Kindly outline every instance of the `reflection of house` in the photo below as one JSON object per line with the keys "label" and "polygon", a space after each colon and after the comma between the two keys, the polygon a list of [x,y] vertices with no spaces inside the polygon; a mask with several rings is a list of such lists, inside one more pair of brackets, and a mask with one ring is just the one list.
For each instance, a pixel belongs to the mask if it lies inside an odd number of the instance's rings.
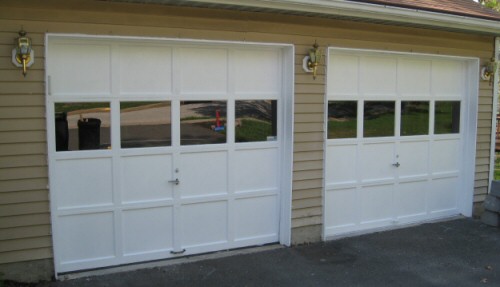
{"label": "reflection of house", "polygon": [[[36,57],[25,78],[8,60],[11,48],[3,50],[0,104],[3,110],[0,128],[0,270],[6,278],[27,279],[48,278],[55,274],[270,243],[291,245],[463,214],[469,216],[480,213],[479,207],[488,192],[491,173],[493,94],[495,86],[479,79],[480,69],[494,54],[500,32],[500,15],[467,0],[448,1],[445,8],[440,0],[410,1],[383,0],[363,1],[308,1],[304,0],[234,1],[205,0],[189,1],[96,1],[90,0],[20,1],[6,0],[0,4],[4,46],[8,47],[22,26],[32,39]],[[100,150],[56,152],[54,114],[61,103],[106,103],[108,115],[89,114],[85,116],[102,120]],[[214,109],[203,115],[186,107],[218,102],[224,131],[216,132],[211,128],[216,122]],[[341,138],[329,137],[327,120],[341,104],[344,109],[338,126],[348,129]],[[314,79],[303,60],[316,41],[323,56]],[[251,116],[255,126],[242,125],[249,140],[237,140],[237,124]],[[245,105],[257,101],[261,106],[256,113],[245,113]],[[415,106],[417,101],[422,108],[418,114],[405,113],[405,106]],[[407,124],[413,118],[423,119],[423,127]],[[162,105],[149,109],[136,108],[141,103]],[[71,129],[80,116],[68,114]],[[182,142],[195,134],[196,144]],[[449,113],[438,113],[440,107],[451,107]],[[218,143],[200,140],[202,133]],[[111,143],[110,149],[102,148],[104,138]],[[374,124],[369,112],[377,113]],[[193,126],[202,122],[208,127]]]}

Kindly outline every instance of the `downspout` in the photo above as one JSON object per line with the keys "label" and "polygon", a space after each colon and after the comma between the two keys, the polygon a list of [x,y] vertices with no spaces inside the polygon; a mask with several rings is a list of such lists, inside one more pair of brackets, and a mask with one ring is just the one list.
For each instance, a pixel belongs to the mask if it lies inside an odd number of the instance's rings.
{"label": "downspout", "polygon": [[[496,156],[495,152],[496,146],[496,131],[497,125],[496,119],[498,112],[499,88],[499,69],[497,69],[494,75],[493,82],[493,99],[492,122],[491,138],[490,161],[490,171],[488,189],[488,194],[491,189],[491,183],[495,178],[495,162]],[[500,61],[500,37],[496,37],[494,47],[495,48],[494,53],[494,57],[496,61]]]}

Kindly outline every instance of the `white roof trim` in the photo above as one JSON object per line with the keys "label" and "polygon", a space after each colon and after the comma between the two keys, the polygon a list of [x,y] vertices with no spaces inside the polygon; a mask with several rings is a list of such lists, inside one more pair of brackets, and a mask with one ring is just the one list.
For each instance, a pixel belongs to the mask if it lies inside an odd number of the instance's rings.
{"label": "white roof trim", "polygon": [[455,29],[474,31],[491,34],[500,35],[500,22],[496,21],[470,17],[433,12],[415,9],[403,8],[358,2],[351,2],[343,0],[237,0],[183,0],[187,2],[238,6],[256,8],[273,9],[307,13],[315,13],[351,17],[364,18],[387,21],[391,21]]}

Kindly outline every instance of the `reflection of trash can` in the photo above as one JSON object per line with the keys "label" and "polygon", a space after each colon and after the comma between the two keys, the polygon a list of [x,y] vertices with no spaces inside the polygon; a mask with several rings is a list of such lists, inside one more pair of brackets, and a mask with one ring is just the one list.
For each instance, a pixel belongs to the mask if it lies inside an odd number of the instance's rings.
{"label": "reflection of trash can", "polygon": [[84,118],[79,120],[78,121],[78,127],[79,145],[79,149],[81,150],[100,149],[100,132],[101,120],[94,118]]}
{"label": "reflection of trash can", "polygon": [[55,127],[56,147],[56,151],[67,151],[68,149],[69,134],[68,129],[68,125],[67,116],[66,112],[59,112],[55,113]]}

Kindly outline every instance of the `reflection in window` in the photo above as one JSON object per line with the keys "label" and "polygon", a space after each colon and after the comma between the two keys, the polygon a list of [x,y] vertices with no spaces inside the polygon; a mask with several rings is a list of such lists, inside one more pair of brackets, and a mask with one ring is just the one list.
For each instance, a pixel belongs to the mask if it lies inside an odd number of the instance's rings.
{"label": "reflection in window", "polygon": [[328,101],[328,139],[349,138],[357,138],[357,101]]}
{"label": "reflection in window", "polygon": [[402,101],[401,106],[401,125],[400,130],[401,136],[423,135],[427,135],[429,131],[429,102],[417,101]]}
{"label": "reflection in window", "polygon": [[94,150],[101,149],[111,149],[110,132],[110,107],[109,103],[95,102],[89,103],[55,103],[55,125],[56,151]]}
{"label": "reflection in window", "polygon": [[226,119],[227,103],[224,101],[183,101],[181,104],[180,116],[181,126],[181,145],[211,144],[226,143]]}
{"label": "reflection in window", "polygon": [[366,101],[364,105],[364,124],[363,137],[379,137],[394,136],[395,118],[395,101]]}
{"label": "reflection in window", "polygon": [[268,141],[276,140],[277,130],[277,100],[255,100],[249,101],[236,101],[235,106],[236,111],[235,130],[235,142],[245,142]]}
{"label": "reflection in window", "polygon": [[124,148],[171,146],[171,103],[166,102],[120,102],[120,119],[121,141],[121,147]]}
{"label": "reflection in window", "polygon": [[459,133],[460,127],[460,101],[435,101],[435,115],[434,134],[440,134]]}

